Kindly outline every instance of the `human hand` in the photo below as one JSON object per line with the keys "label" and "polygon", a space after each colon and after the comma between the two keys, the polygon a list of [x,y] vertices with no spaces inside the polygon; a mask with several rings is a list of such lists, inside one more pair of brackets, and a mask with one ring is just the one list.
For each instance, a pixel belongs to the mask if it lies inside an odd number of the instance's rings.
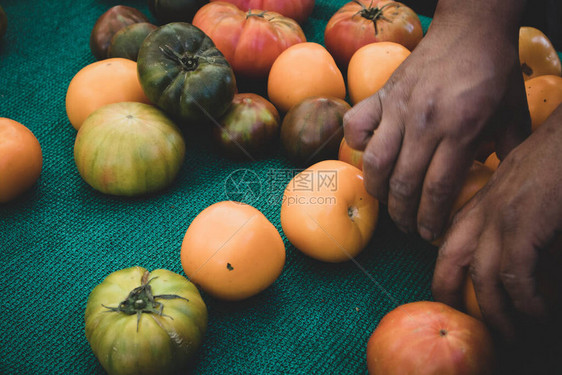
{"label": "human hand", "polygon": [[[461,294],[467,270],[472,278],[477,298],[484,320],[504,337],[510,340],[529,334],[528,329],[549,322],[552,314],[549,303],[555,297],[561,298],[562,280],[560,271],[562,252],[562,168],[560,161],[560,151],[562,147],[562,106],[560,106],[543,125],[536,130],[529,138],[511,152],[501,164],[486,186],[456,215],[440,249],[433,278],[432,290],[435,299],[458,308],[462,307]],[[554,272],[544,274],[541,265],[551,266]],[[545,285],[556,290],[551,296],[544,289]],[[549,325],[543,332],[553,330]],[[542,331],[535,329],[535,334]],[[552,264],[553,259],[559,263]]]}
{"label": "human hand", "polygon": [[523,81],[518,60],[518,28],[511,25],[503,27],[496,18],[495,23],[486,21],[483,16],[497,1],[487,1],[491,5],[467,6],[478,10],[476,15],[464,14],[456,8],[450,11],[446,6],[438,7],[435,17],[427,34],[411,54],[395,72],[384,87],[375,94],[354,106],[344,117],[345,139],[351,147],[364,151],[364,174],[367,190],[382,202],[387,204],[389,214],[398,227],[407,232],[418,231],[423,238],[431,241],[438,237],[447,223],[452,202],[459,191],[479,145],[493,135],[497,136],[496,148],[501,158],[530,133],[530,122],[526,105]]}

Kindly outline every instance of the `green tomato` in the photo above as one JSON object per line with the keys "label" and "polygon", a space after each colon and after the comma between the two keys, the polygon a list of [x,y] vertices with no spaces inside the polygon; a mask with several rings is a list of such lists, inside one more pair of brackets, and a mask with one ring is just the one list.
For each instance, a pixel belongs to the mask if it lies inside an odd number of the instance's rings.
{"label": "green tomato", "polygon": [[156,374],[161,375],[183,373],[190,367],[194,356],[202,342],[207,325],[207,308],[195,285],[182,276],[167,270],[161,269],[150,272],[140,267],[132,267],[114,272],[106,277],[89,295],[85,313],[85,335],[95,355],[105,370],[111,375],[131,375]]}
{"label": "green tomato", "polygon": [[140,23],[135,23],[124,27],[113,35],[108,50],[108,57],[111,58],[119,57],[129,59],[135,61],[137,60],[138,52],[142,43],[148,34],[158,27],[148,22],[142,22]]}
{"label": "green tomato", "polygon": [[198,123],[208,123],[210,119],[215,121],[221,117],[229,107],[236,91],[235,77],[229,64],[223,55],[215,46],[211,39],[197,27],[187,23],[177,22],[164,25],[150,33],[142,43],[137,60],[137,66],[140,83],[147,97],[155,104],[175,119],[189,124]]}
{"label": "green tomato", "polygon": [[185,143],[179,128],[162,111],[151,105],[133,102],[123,102],[105,105],[88,116],[77,133],[74,148],[75,163],[82,178],[95,189],[107,194],[126,196],[136,196],[159,191],[172,183],[179,171],[185,157]]}

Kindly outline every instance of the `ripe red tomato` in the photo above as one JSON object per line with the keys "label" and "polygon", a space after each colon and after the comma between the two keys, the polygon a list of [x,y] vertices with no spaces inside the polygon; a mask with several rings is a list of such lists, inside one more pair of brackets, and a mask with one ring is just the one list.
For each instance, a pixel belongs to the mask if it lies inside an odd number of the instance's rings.
{"label": "ripe red tomato", "polygon": [[423,31],[419,17],[412,9],[402,3],[388,0],[359,0],[349,2],[337,11],[327,23],[324,34],[325,46],[332,55],[341,69],[345,70],[353,54],[361,47],[371,43],[385,41],[394,42],[402,45],[411,51],[415,48],[423,36]]}
{"label": "ripe red tomato", "polygon": [[382,374],[386,375],[405,374],[428,375],[442,374],[455,375],[461,374],[466,375],[472,374],[477,375],[494,374],[495,360],[493,341],[490,333],[483,322],[442,303],[429,301],[410,302],[399,306],[384,316],[370,338],[367,345],[367,365],[369,374]]}
{"label": "ripe red tomato", "polygon": [[244,11],[252,9],[260,9],[277,12],[283,15],[283,16],[291,18],[301,24],[305,22],[312,12],[314,7],[315,1],[313,0],[286,0],[282,1],[276,0],[210,0],[211,2],[218,1],[225,1],[235,5],[240,9]]}
{"label": "ripe red tomato", "polygon": [[192,24],[198,27],[209,36],[231,65],[235,73],[252,78],[263,78],[267,76],[275,59],[285,50],[292,45],[306,41],[305,34],[297,22],[278,13],[274,12],[252,9],[247,12],[242,11],[232,4],[223,2],[215,2],[206,5],[199,9],[194,18]]}

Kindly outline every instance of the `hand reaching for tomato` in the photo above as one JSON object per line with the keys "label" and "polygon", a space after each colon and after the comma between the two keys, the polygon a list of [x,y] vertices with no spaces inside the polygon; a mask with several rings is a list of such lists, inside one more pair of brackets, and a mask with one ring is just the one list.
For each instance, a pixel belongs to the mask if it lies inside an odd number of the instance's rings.
{"label": "hand reaching for tomato", "polygon": [[[553,329],[551,325],[544,326],[544,322],[550,322],[560,320],[553,312],[553,304],[560,303],[562,280],[559,267],[562,256],[561,236],[562,224],[562,169],[558,152],[562,146],[562,106],[559,106],[552,116],[525,141],[511,152],[501,164],[489,183],[457,215],[440,249],[433,280],[434,299],[456,306],[460,305],[460,297],[467,270],[471,275],[481,312],[485,320],[507,338],[516,338],[528,334],[527,330],[530,326],[537,333],[552,333]],[[535,329],[541,326],[545,329]]]}
{"label": "hand reaching for tomato", "polygon": [[[372,96],[359,103],[347,113],[344,119],[345,139],[353,149],[364,150],[364,163],[365,183],[369,192],[386,204],[390,215],[400,229],[409,232],[417,231],[424,239],[433,240],[439,236],[447,223],[451,205],[475,156],[478,146],[490,137],[495,137],[498,154],[502,158],[530,133],[529,116],[526,106],[524,86],[518,59],[518,22],[523,6],[522,2],[502,0],[467,2],[440,0],[427,34],[410,55],[396,70],[384,87]],[[502,17],[496,17],[498,9],[502,9]]]}

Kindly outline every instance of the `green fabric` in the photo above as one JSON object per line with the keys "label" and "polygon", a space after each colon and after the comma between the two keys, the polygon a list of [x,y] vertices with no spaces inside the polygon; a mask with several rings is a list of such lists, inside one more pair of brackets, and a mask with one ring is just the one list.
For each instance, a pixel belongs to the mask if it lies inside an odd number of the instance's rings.
{"label": "green fabric", "polygon": [[[8,31],[0,45],[0,117],[12,118],[30,128],[42,144],[44,166],[38,183],[21,198],[0,207],[0,290],[2,318],[0,322],[0,374],[95,374],[104,373],[85,339],[83,316],[88,293],[111,272],[138,264],[149,269],[164,268],[182,274],[179,253],[183,236],[192,219],[210,204],[227,199],[225,183],[232,172],[246,168],[256,173],[261,183],[261,195],[254,204],[282,233],[278,205],[266,198],[284,186],[288,178],[271,180],[270,171],[294,168],[279,152],[259,162],[232,162],[218,155],[208,143],[191,134],[187,135],[187,157],[176,182],[164,192],[144,198],[126,199],[104,195],[93,190],[80,177],[73,161],[73,145],[76,133],[67,119],[64,100],[67,87],[74,74],[86,65],[95,61],[88,44],[90,32],[96,19],[111,6],[121,4],[137,7],[154,22],[145,1],[71,0],[44,1],[4,0],[2,4],[8,16]],[[236,303],[218,301],[203,293],[209,312],[208,332],[192,372],[198,374],[332,373],[337,374],[366,373],[365,352],[367,339],[383,315],[400,304],[412,301],[430,299],[430,284],[436,249],[414,236],[406,236],[397,230],[383,210],[374,238],[366,250],[355,261],[335,265],[318,262],[302,255],[285,239],[287,259],[283,273],[273,286],[258,296]],[[322,42],[324,27],[330,15],[347,1],[319,1],[312,16],[304,28],[310,41]],[[425,29],[429,23],[429,18],[422,18]]]}

